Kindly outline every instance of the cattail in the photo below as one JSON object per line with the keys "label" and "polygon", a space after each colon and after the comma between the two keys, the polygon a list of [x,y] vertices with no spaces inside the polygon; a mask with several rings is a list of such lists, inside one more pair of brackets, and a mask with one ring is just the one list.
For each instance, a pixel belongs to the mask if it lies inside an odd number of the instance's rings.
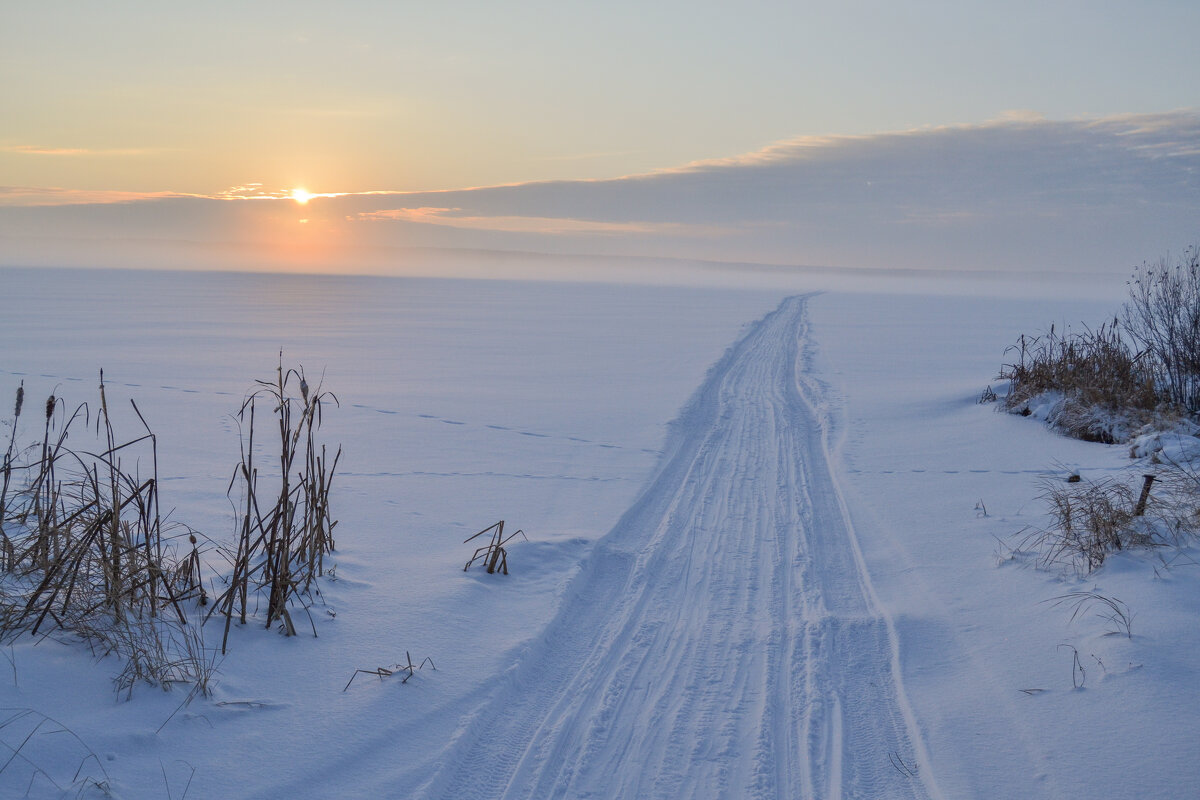
{"label": "cattail", "polygon": [[106,400],[104,379],[102,368],[100,371],[100,377],[99,390],[101,402],[101,407],[106,417],[108,413]]}
{"label": "cattail", "polygon": [[49,397],[46,403],[46,419],[49,420],[52,418],[56,405],[56,398],[52,393]]}
{"label": "cattail", "polygon": [[17,389],[14,417],[19,418],[22,408],[24,397],[23,380]]}
{"label": "cattail", "polygon": [[309,387],[304,377],[301,377],[300,384],[300,388],[302,396],[306,404],[308,400]]}

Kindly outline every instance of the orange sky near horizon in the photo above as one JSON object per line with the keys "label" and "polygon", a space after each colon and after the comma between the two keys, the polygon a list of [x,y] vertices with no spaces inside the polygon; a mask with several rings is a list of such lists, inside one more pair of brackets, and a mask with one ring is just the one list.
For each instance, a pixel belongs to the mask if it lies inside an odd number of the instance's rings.
{"label": "orange sky near horizon", "polygon": [[848,267],[1083,269],[1100,258],[1120,263],[1195,239],[1200,63],[1186,46],[1163,46],[1200,26],[1200,3],[1152,0],[1134,7],[1015,0],[1011,3],[767,0],[736,6],[712,0],[582,2],[452,0],[439,4],[215,1],[193,6],[115,0],[100,5],[49,0],[0,5],[0,264],[205,266],[216,256],[246,268],[383,269],[401,248],[667,258]]}
{"label": "orange sky near horizon", "polygon": [[460,0],[439,4],[350,2],[334,6],[316,2],[242,4],[221,0],[195,7],[116,0],[102,5],[49,1],[5,4],[0,11],[0,186],[85,193],[120,200],[118,193],[215,196],[251,181],[277,197],[301,186],[318,193],[435,191],[536,181],[611,178],[745,153],[801,135],[857,135],[990,120],[1011,108],[1033,108],[1057,119],[1200,107],[1200,62],[1164,44],[1200,23],[1200,5],[1159,0],[1128,9],[1017,0],[1003,5],[922,0],[900,7],[884,0],[845,5],[764,0],[744,9],[711,0],[561,4],[524,0],[503,4]]}

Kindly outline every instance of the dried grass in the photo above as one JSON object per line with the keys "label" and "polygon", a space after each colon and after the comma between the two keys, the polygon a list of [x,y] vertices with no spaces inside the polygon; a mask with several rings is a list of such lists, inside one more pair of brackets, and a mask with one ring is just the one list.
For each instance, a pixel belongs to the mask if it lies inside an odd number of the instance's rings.
{"label": "dried grass", "polygon": [[1110,554],[1133,547],[1143,547],[1158,544],[1155,526],[1135,513],[1137,504],[1135,491],[1121,481],[1105,480],[1100,482],[1086,481],[1066,484],[1055,481],[1045,484],[1042,498],[1047,504],[1052,523],[1048,527],[1025,532],[1016,549],[1038,551],[1042,565],[1066,565],[1086,574],[1100,568]]}
{"label": "dried grass", "polygon": [[[335,549],[333,533],[337,523],[330,513],[330,494],[341,448],[330,458],[327,448],[317,438],[325,405],[338,399],[319,385],[311,390],[302,368],[284,370],[281,353],[275,381],[257,381],[258,388],[247,397],[238,415],[244,434],[242,457],[230,481],[229,494],[239,515],[237,547],[231,558],[232,573],[225,591],[217,598],[212,612],[226,617],[221,649],[225,653],[230,629],[235,616],[242,625],[248,622],[250,597],[263,593],[267,596],[266,628],[278,622],[286,636],[297,634],[289,608],[298,604],[307,611],[315,579],[324,573],[325,556]],[[278,430],[278,474],[262,474],[255,462],[256,411],[259,404],[270,407]]]}
{"label": "dried grass", "polygon": [[1075,591],[1047,600],[1054,607],[1069,605],[1073,610],[1069,621],[1073,621],[1082,614],[1090,610],[1096,610],[1099,616],[1111,624],[1110,634],[1123,635],[1132,639],[1132,622],[1134,614],[1125,603],[1115,598],[1107,596],[1095,591]]}
{"label": "dried grass", "polygon": [[1116,319],[1094,331],[1085,327],[1082,333],[1057,334],[1053,324],[1046,334],[1031,337],[1023,335],[1005,353],[1016,356],[1012,362],[1003,365],[998,377],[1009,381],[1010,387],[1002,405],[1006,410],[1028,414],[1031,404],[1048,396],[1057,397],[1047,421],[1067,434],[1084,440],[1111,443],[1124,440],[1134,431],[1163,414],[1177,413],[1156,390],[1156,377],[1148,362],[1130,348],[1122,335],[1120,324]]}
{"label": "dried grass", "polygon": [[[144,432],[125,442],[117,438],[101,371],[99,408],[94,416],[100,452],[80,451],[66,445],[72,428],[91,425],[93,416],[84,404],[67,416],[59,399],[52,395],[46,401],[41,441],[20,464],[6,455],[5,474],[24,473],[27,481],[11,496],[6,492],[2,518],[5,575],[0,583],[0,638],[9,642],[24,633],[37,634],[45,629],[60,629],[89,642],[98,654],[116,653],[123,665],[116,683],[127,694],[138,680],[165,687],[181,681],[207,687],[213,671],[213,659],[206,655],[197,627],[189,624],[182,602],[202,591],[194,573],[179,574],[174,556],[176,550],[165,533],[158,500],[157,439],[134,402],[130,402]],[[139,475],[140,464],[149,462],[150,475]],[[20,413],[14,413],[12,443]]]}
{"label": "dried grass", "polygon": [[1147,424],[1163,431],[1174,427],[1184,417],[1200,414],[1200,248],[1193,246],[1173,262],[1166,257],[1138,268],[1129,281],[1129,297],[1120,316],[1094,330],[1086,327],[1079,333],[1056,334],[1054,325],[1042,336],[1022,336],[1004,355],[1015,354],[1012,362],[1003,365],[999,377],[1011,383],[1003,407],[1012,412],[1029,414],[1033,406],[1054,397],[1046,420],[1070,436],[1105,443],[1123,442]]}
{"label": "dried grass", "polygon": [[[209,604],[204,578],[206,538],[183,526],[166,526],[159,507],[157,438],[134,402],[130,403],[143,432],[124,442],[117,436],[101,371],[97,410],[81,404],[68,416],[59,398],[48,398],[40,443],[20,451],[16,445],[25,387],[19,388],[0,484],[0,642],[59,629],[89,644],[98,656],[116,655],[123,665],[115,680],[117,689],[128,696],[136,684],[146,683],[167,689],[180,682],[192,685],[192,694],[207,694],[216,671],[217,653],[205,645],[201,617],[192,606]],[[225,652],[230,622],[236,614],[243,623],[261,594],[266,596],[267,628],[278,622],[288,634],[296,633],[289,608],[315,594],[314,580],[324,572],[325,556],[333,550],[336,521],[330,514],[330,490],[341,449],[331,457],[317,438],[324,403],[337,399],[319,387],[311,392],[303,370],[283,370],[282,354],[275,382],[261,382],[247,398],[239,414],[249,434],[229,492],[241,480],[240,535],[235,548],[224,551],[233,567],[224,591],[210,610],[227,616],[221,651]],[[254,461],[255,409],[260,404],[270,405],[279,428],[277,475],[261,475]],[[94,453],[67,446],[70,431],[93,424],[99,445]]]}

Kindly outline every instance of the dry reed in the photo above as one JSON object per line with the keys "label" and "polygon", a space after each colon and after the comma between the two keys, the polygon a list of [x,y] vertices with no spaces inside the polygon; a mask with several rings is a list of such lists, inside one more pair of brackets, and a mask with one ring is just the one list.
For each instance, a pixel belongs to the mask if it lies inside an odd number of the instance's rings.
{"label": "dry reed", "polygon": [[[19,386],[0,485],[0,641],[59,629],[88,643],[99,657],[114,653],[123,663],[115,685],[126,695],[140,682],[168,688],[183,681],[206,695],[216,668],[216,653],[204,644],[201,615],[193,621],[189,602],[208,605],[202,537],[190,528],[177,536],[167,532],[160,508],[157,438],[136,404],[129,401],[143,432],[124,442],[118,435],[102,371],[97,409],[81,404],[68,415],[60,398],[49,396],[38,444],[20,450],[17,429],[23,409],[24,386]],[[238,413],[248,435],[229,492],[239,481],[243,498],[227,587],[210,609],[226,616],[221,652],[225,652],[231,619],[247,620],[251,598],[266,597],[266,628],[278,622],[288,634],[296,633],[289,608],[315,593],[314,580],[323,573],[337,523],[330,513],[330,492],[341,449],[331,455],[318,438],[324,404],[337,399],[319,386],[311,391],[303,369],[284,371],[281,357],[274,382],[259,381]],[[255,413],[258,405],[269,405],[279,428],[278,458],[262,476],[255,461]],[[67,446],[72,430],[93,425],[98,446],[94,452]]]}
{"label": "dry reed", "polygon": [[[258,387],[245,400],[237,417],[245,432],[241,458],[227,489],[232,500],[238,487],[238,544],[231,559],[232,571],[226,590],[217,598],[212,612],[226,617],[221,649],[225,652],[233,618],[246,625],[249,614],[249,598],[261,592],[267,595],[266,628],[278,622],[286,636],[297,634],[289,608],[297,603],[307,611],[305,599],[312,596],[313,580],[324,573],[325,556],[334,550],[333,532],[338,522],[330,515],[330,492],[341,448],[330,458],[327,448],[317,440],[325,403],[338,401],[332,393],[308,385],[303,368],[284,370],[281,353],[275,381],[257,381]],[[255,461],[256,414],[259,403],[271,408],[278,431],[278,473],[261,473]]]}
{"label": "dry reed", "polygon": [[[5,459],[4,501],[0,523],[3,530],[4,574],[0,584],[0,638],[10,641],[20,635],[58,628],[89,642],[99,656],[114,652],[124,663],[116,685],[127,693],[138,680],[165,687],[183,681],[206,687],[213,670],[213,660],[205,652],[197,625],[189,625],[183,602],[202,593],[198,572],[180,572],[163,525],[158,496],[157,438],[134,402],[130,404],[144,432],[125,442],[117,436],[102,371],[96,415],[83,403],[67,416],[60,399],[51,394],[46,403],[40,443],[28,450],[29,458],[18,463],[10,454]],[[98,453],[67,446],[71,429],[90,425],[94,415]],[[27,480],[10,496],[11,475],[22,472]],[[19,391],[10,443],[15,441],[22,396]],[[141,462],[149,461],[150,474],[143,478],[139,472]]]}
{"label": "dry reed", "polygon": [[1120,323],[1114,320],[1094,331],[1085,327],[1082,333],[1057,334],[1053,324],[1046,334],[1031,337],[1023,335],[1005,353],[1015,355],[1013,362],[1004,364],[998,377],[1009,381],[1009,390],[1003,405],[1009,411],[1028,413],[1031,403],[1048,394],[1055,394],[1059,398],[1052,408],[1047,421],[1069,434],[1085,440],[1112,443],[1123,440],[1158,414],[1168,413],[1171,407],[1157,391],[1156,377],[1147,360],[1131,350],[1122,334]]}

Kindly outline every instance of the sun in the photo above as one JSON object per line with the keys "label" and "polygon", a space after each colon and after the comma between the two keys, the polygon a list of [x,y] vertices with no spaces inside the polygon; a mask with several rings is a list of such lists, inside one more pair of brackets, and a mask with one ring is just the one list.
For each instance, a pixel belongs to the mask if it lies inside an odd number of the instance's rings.
{"label": "sun", "polygon": [[297,187],[291,191],[290,197],[298,203],[302,205],[307,204],[307,202],[315,196],[315,195],[307,191],[306,189]]}

